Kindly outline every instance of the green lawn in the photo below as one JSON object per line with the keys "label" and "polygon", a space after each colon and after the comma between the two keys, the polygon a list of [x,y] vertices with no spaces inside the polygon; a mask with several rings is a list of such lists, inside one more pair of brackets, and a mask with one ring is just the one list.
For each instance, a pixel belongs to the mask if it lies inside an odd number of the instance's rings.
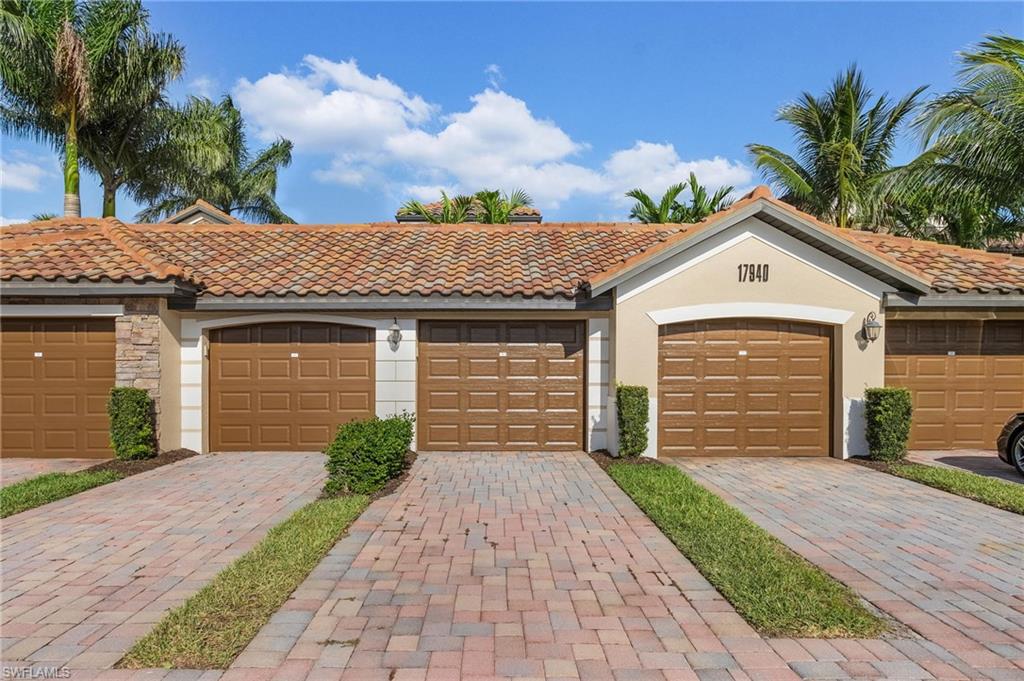
{"label": "green lawn", "polygon": [[56,472],[37,476],[0,488],[0,518],[5,518],[11,515],[37,507],[122,478],[122,474],[113,471]]}
{"label": "green lawn", "polygon": [[123,668],[167,668],[226,669],[230,664],[340,538],[368,504],[368,496],[355,495],[312,501],[270,531],[263,541],[216,576],[214,580],[180,606],[166,615],[149,634],[135,644],[118,665]]}
{"label": "green lawn", "polygon": [[737,510],[672,466],[654,464],[616,463],[609,466],[608,473],[679,549],[753,627],[765,636],[804,637],[874,637],[887,630],[887,624],[864,607],[852,591],[792,551]]}
{"label": "green lawn", "polygon": [[888,464],[885,470],[894,475],[921,483],[947,492],[1015,513],[1024,515],[1024,485],[954,469],[909,462]]}

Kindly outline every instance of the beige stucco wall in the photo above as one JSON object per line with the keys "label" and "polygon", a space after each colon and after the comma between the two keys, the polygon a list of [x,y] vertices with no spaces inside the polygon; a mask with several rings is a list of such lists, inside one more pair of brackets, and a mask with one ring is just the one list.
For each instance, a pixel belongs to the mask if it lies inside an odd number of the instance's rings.
{"label": "beige stucco wall", "polygon": [[181,447],[180,373],[181,354],[180,333],[180,314],[167,308],[167,300],[161,300],[160,313],[160,365],[161,425],[159,443],[161,450],[173,450]]}
{"label": "beige stucco wall", "polygon": [[[612,363],[615,382],[648,386],[651,398],[650,455],[656,454],[658,378],[658,326],[648,313],[696,305],[747,304],[752,309],[765,311],[764,316],[787,317],[767,314],[773,305],[800,305],[850,312],[847,322],[834,325],[834,372],[836,389],[833,401],[833,454],[859,454],[865,450],[861,413],[864,388],[884,384],[884,337],[873,343],[866,343],[861,332],[864,318],[872,311],[885,324],[879,300],[886,287],[872,278],[752,217],[617,286],[613,326]],[[770,275],[767,283],[739,283],[737,267],[740,263],[769,264]],[[726,315],[704,310],[701,317],[736,316],[736,307]]]}

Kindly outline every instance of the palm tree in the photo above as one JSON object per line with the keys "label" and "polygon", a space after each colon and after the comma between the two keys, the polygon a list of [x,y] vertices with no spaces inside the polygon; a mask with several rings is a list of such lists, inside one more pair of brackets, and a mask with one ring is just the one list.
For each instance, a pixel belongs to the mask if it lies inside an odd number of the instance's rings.
{"label": "palm tree", "polygon": [[64,215],[80,216],[79,136],[84,127],[104,116],[105,111],[152,97],[151,87],[179,75],[182,69],[183,49],[168,37],[149,33],[148,14],[139,0],[106,0],[57,2],[25,0],[4,0],[0,5],[0,76],[3,82],[0,103],[3,130],[49,142],[64,155]]}
{"label": "palm tree", "polygon": [[888,167],[898,131],[905,119],[913,113],[924,86],[894,102],[885,94],[872,101],[872,91],[866,87],[862,74],[853,66],[837,77],[829,91],[819,97],[804,91],[798,102],[781,107],[776,118],[793,126],[797,144],[796,158],[769,145],[751,144],[747,147],[755,164],[772,184],[780,188],[784,200],[822,219],[843,228],[855,225],[867,225],[887,218],[889,211],[874,187]]}
{"label": "palm tree", "polygon": [[522,189],[516,189],[510,195],[496,190],[486,190],[478,191],[474,196],[473,210],[478,222],[486,224],[507,224],[511,222],[511,218],[518,209],[532,206],[532,198]]}
{"label": "palm tree", "polygon": [[952,232],[951,241],[966,246],[982,246],[986,240],[1003,238],[1024,231],[1024,40],[1006,35],[987,36],[973,51],[960,54],[963,65],[959,72],[960,87],[929,102],[916,123],[927,150],[908,165],[894,170],[885,183],[896,199],[913,202],[920,197],[941,197],[947,214],[978,217],[965,222],[976,225],[974,229]]}
{"label": "palm tree", "polygon": [[153,99],[140,102],[137,107],[122,107],[83,127],[80,134],[84,163],[99,176],[103,189],[103,216],[115,216],[117,192],[123,189],[140,204],[158,200],[166,186],[178,186],[194,173],[222,167],[230,157],[223,114],[204,100],[192,98],[182,106],[174,106],[163,101],[162,91],[153,90]]}
{"label": "palm tree", "polygon": [[292,142],[282,138],[260,151],[253,153],[248,148],[242,116],[229,97],[225,97],[217,103],[199,97],[191,102],[192,115],[206,119],[219,117],[224,142],[228,151],[227,162],[210,168],[198,167],[184,173],[175,172],[158,178],[153,184],[160,189],[153,194],[151,205],[139,213],[139,220],[151,222],[180,211],[203,199],[227,214],[237,214],[249,222],[290,223],[295,222],[281,210],[275,199],[279,170],[291,163]]}
{"label": "palm tree", "polygon": [[467,222],[470,216],[470,210],[474,200],[472,196],[460,195],[450,199],[446,192],[442,191],[440,203],[435,210],[432,206],[427,206],[416,200],[407,201],[399,210],[399,215],[416,215],[433,224],[456,224]]}
{"label": "palm tree", "polygon": [[[629,217],[647,223],[696,223],[713,214],[728,207],[733,201],[727,197],[734,191],[734,186],[722,186],[710,196],[705,186],[700,184],[695,173],[691,171],[687,185],[681,183],[670,186],[657,204],[642,189],[633,189],[625,195],[636,200]],[[690,201],[686,204],[678,202],[678,196],[687,188],[690,192]]]}
{"label": "palm tree", "polygon": [[645,223],[654,223],[658,224],[676,222],[675,215],[675,209],[678,205],[677,198],[685,189],[685,185],[681,182],[670,186],[665,192],[657,203],[645,192],[638,187],[625,193],[627,197],[637,200],[630,212],[630,218]]}

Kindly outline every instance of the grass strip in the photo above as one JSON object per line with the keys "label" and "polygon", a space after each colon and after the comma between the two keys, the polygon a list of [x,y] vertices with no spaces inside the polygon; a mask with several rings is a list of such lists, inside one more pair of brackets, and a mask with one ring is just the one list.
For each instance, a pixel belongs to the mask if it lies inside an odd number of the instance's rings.
{"label": "grass strip", "polygon": [[334,545],[368,504],[368,496],[354,495],[314,501],[300,509],[283,522],[272,529],[260,543],[221,572],[207,585],[180,606],[167,614],[150,633],[136,643],[117,666],[124,668],[162,668],[225,669],[231,663]]}
{"label": "grass strip", "polygon": [[0,519],[55,501],[68,497],[86,490],[122,479],[123,475],[114,471],[79,471],[75,472],[58,472],[45,474],[23,480],[13,484],[0,488]]}
{"label": "grass strip", "polygon": [[894,475],[991,506],[1018,514],[1024,515],[1024,485],[954,469],[908,462],[890,464],[882,469]]}
{"label": "grass strip", "polygon": [[875,637],[888,628],[886,622],[868,610],[850,589],[795,553],[744,515],[675,467],[655,464],[614,463],[607,468],[609,474],[675,545],[752,626],[765,636],[804,637]]}

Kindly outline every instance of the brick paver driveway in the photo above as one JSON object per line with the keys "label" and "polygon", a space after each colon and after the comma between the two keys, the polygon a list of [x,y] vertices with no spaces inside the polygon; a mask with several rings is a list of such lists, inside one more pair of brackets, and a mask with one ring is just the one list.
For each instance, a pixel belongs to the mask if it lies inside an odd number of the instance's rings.
{"label": "brick paver driveway", "polygon": [[912,461],[926,464],[963,470],[985,476],[992,477],[1024,485],[1024,477],[1012,466],[1003,462],[994,450],[967,450],[927,451],[910,451],[908,458]]}
{"label": "brick paver driveway", "polygon": [[31,477],[54,472],[70,472],[87,468],[102,462],[102,459],[64,458],[45,459],[41,458],[12,457],[0,459],[0,485],[9,485]]}
{"label": "brick paver driveway", "polygon": [[[908,640],[896,646],[915,660],[935,659],[922,665],[939,675],[956,672],[939,664],[943,660],[970,678],[1024,679],[1024,518],[921,485],[845,462],[798,459],[737,460],[675,459],[676,465],[722,496],[798,552],[856,590],[860,595],[926,639],[921,645]],[[835,642],[839,657],[843,649]]]}
{"label": "brick paver driveway", "polygon": [[0,659],[9,666],[20,666],[22,660],[42,666],[100,669],[113,666],[131,644],[147,632],[162,615],[199,589],[230,562],[257,543],[268,529],[318,494],[323,476],[322,454],[229,454],[194,457],[7,518],[2,525],[0,644]]}
{"label": "brick paver driveway", "polygon": [[750,628],[588,456],[581,454],[421,453],[402,491],[375,502],[227,672],[223,679],[349,679],[356,681],[431,679],[558,678],[586,680],[723,679],[744,678],[741,665],[758,679],[796,678],[778,654]]}

